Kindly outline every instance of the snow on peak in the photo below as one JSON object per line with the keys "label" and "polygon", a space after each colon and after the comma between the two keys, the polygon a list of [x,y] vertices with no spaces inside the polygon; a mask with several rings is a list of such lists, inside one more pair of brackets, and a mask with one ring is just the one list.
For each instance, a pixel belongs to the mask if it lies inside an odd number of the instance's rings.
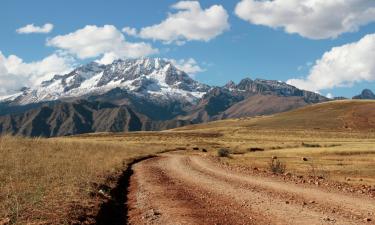
{"label": "snow on peak", "polygon": [[142,58],[138,59],[121,59],[113,61],[111,64],[105,65],[94,62],[81,66],[69,73],[64,75],[56,75],[50,80],[42,82],[37,88],[25,91],[15,99],[20,104],[27,104],[31,103],[86,96],[93,94],[102,94],[115,88],[120,88],[142,97],[161,99],[167,100],[171,99],[182,99],[193,102],[197,100],[207,92],[209,87],[196,81],[191,78],[184,72],[175,67],[172,62],[159,58]]}

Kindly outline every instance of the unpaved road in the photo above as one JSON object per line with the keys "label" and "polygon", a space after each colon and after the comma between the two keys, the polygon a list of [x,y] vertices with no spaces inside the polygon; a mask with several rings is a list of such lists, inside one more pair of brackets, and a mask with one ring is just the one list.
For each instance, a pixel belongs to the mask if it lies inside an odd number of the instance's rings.
{"label": "unpaved road", "polygon": [[[302,225],[325,224],[374,224],[375,214],[375,201],[364,197],[357,197],[317,187],[286,182],[277,179],[238,173],[225,169],[206,157],[197,155],[188,155],[169,153],[161,156],[143,161],[133,166],[134,174],[131,178],[128,199],[128,224],[248,224],[295,224]],[[373,219],[369,222],[364,218]]]}

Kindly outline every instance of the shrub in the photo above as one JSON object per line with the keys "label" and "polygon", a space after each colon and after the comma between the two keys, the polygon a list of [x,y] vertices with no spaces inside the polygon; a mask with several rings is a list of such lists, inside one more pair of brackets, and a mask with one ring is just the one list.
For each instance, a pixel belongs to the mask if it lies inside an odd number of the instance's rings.
{"label": "shrub", "polygon": [[230,153],[228,149],[219,149],[218,152],[217,151],[219,157],[227,157],[231,154]]}
{"label": "shrub", "polygon": [[311,144],[302,142],[302,146],[304,147],[311,148],[316,148],[323,147],[319,144]]}
{"label": "shrub", "polygon": [[281,162],[281,161],[276,158],[272,158],[269,164],[269,168],[271,172],[277,174],[281,174],[285,173],[286,167],[286,165]]}
{"label": "shrub", "polygon": [[263,148],[253,147],[251,148],[249,148],[248,151],[251,152],[264,151],[264,149]]}

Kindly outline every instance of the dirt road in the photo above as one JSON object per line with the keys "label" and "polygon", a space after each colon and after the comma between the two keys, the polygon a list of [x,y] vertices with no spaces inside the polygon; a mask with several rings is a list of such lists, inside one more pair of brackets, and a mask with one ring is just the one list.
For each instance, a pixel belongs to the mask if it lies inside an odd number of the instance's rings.
{"label": "dirt road", "polygon": [[225,169],[206,157],[197,155],[186,155],[172,153],[140,162],[133,166],[134,174],[131,178],[128,199],[128,220],[130,224],[263,224],[295,224],[302,225],[325,224],[374,224],[375,214],[375,201],[364,197],[356,197],[333,191],[329,191],[319,187],[291,183],[272,178],[238,173]]}

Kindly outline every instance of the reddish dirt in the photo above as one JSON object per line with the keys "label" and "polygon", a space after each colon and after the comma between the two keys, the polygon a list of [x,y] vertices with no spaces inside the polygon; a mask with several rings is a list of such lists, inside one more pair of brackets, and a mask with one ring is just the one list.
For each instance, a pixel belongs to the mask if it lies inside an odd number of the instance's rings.
{"label": "reddish dirt", "polygon": [[374,224],[375,214],[375,201],[369,198],[347,194],[314,186],[296,184],[269,177],[261,177],[226,169],[208,158],[200,155],[186,155],[175,153],[169,153],[161,156],[143,161],[133,166],[134,174],[131,178],[128,197],[128,224],[135,224],[281,224],[298,224],[302,225],[323,224]]}

